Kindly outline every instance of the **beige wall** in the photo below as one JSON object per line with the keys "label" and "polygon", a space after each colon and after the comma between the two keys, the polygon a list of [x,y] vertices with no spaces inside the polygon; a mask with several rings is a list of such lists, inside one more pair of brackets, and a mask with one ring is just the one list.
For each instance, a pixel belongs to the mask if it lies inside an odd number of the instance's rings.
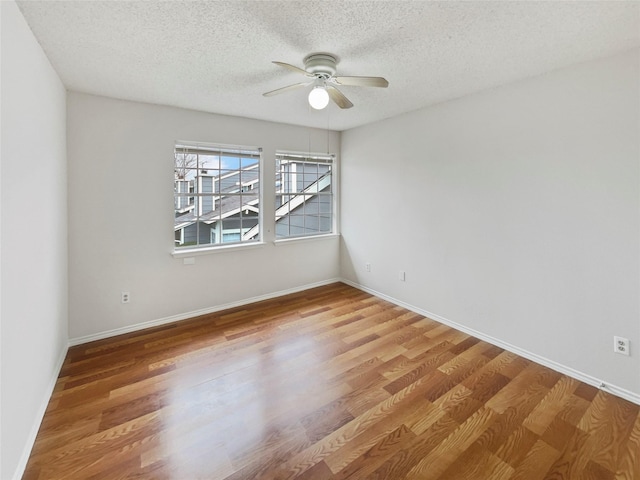
{"label": "beige wall", "polygon": [[4,1],[0,3],[1,27],[1,189],[0,287],[1,361],[1,458],[0,479],[20,478],[67,348],[67,219],[66,182],[65,89],[31,32],[14,2]]}
{"label": "beige wall", "polygon": [[[338,238],[296,241],[275,245],[273,231],[275,158],[276,149],[299,151],[339,152],[340,133],[274,123],[117,100],[77,93],[68,93],[69,239],[70,337],[72,341],[137,327],[145,323],[176,319],[229,305],[326,282],[339,276]],[[195,256],[196,265],[184,265],[183,258],[173,258],[173,150],[176,140],[255,146],[263,148],[264,244],[253,248]],[[119,299],[122,291],[130,291],[132,302],[123,305]]]}
{"label": "beige wall", "polygon": [[[640,402],[640,270],[640,165],[640,77],[639,50],[617,56],[578,65],[342,133],[342,249],[341,274],[348,280],[456,324],[593,383],[603,381],[618,387],[616,391]],[[613,335],[630,338],[632,357],[613,353]],[[406,270],[406,282],[399,281],[399,270]]]}

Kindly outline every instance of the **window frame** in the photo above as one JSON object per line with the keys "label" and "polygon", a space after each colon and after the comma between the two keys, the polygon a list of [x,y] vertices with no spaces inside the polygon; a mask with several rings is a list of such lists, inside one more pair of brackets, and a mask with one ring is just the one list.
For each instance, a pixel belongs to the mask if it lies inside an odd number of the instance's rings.
{"label": "window frame", "polygon": [[[272,220],[274,224],[274,237],[275,243],[279,243],[337,235],[337,204],[338,200],[337,167],[337,155],[331,153],[299,152],[280,150],[276,150],[274,166],[274,216]],[[305,191],[319,198],[328,196],[329,214],[329,230],[323,230],[321,226],[322,216],[321,203],[318,203],[317,221],[318,229],[291,234],[291,218],[303,218],[303,226],[298,228],[306,229],[306,218],[313,215],[304,214],[291,216],[292,209],[288,214],[278,216],[278,212],[285,204],[277,200],[288,193],[295,194],[289,196],[304,196]],[[282,160],[307,166],[316,165],[315,181],[306,186],[305,177],[309,176],[305,168],[300,172],[290,172],[291,178],[282,178],[281,164]],[[316,185],[317,190],[309,192],[307,189],[313,184],[321,181],[327,174],[320,175],[320,165],[329,165],[329,192],[323,192],[324,188],[319,189],[320,185]],[[289,214],[288,235],[279,235],[278,222]],[[287,187],[293,185],[294,181],[296,184],[291,192],[284,191]],[[306,207],[306,198],[301,201]],[[302,190],[298,191],[298,185],[302,185]]]}
{"label": "window frame", "polygon": [[[252,247],[263,244],[264,221],[263,220],[264,190],[261,186],[264,173],[264,161],[262,148],[254,146],[224,144],[220,143],[192,141],[176,141],[174,145],[174,236],[173,254],[177,255]],[[231,242],[223,242],[225,220],[229,223],[236,215],[233,221],[241,224],[233,231],[247,231],[257,228],[256,234],[249,239]],[[211,243],[213,227],[204,235],[209,238],[209,243],[199,243],[204,238],[200,230],[205,214],[202,209],[208,196],[213,207],[210,212],[215,214],[217,201],[219,211],[216,217],[209,218],[209,225],[216,225],[215,237],[218,243]],[[178,245],[177,232],[181,231],[181,241],[185,243],[185,227],[196,224],[195,243],[187,245]],[[236,196],[241,202],[229,211],[236,212],[225,215],[223,208],[223,199]],[[245,209],[258,215],[249,215],[253,219],[257,219],[255,225],[250,228],[242,226]],[[195,163],[188,165],[179,165],[178,155],[196,155]],[[217,157],[217,166],[211,167],[200,162],[200,155]],[[223,160],[225,158],[238,158],[237,168],[223,168]],[[238,175],[238,181],[228,184],[223,189],[223,177],[228,176]],[[257,159],[256,165],[243,166],[243,159]],[[211,184],[203,188],[202,178],[211,178]],[[242,172],[252,171],[250,177],[244,182]],[[257,196],[257,200],[251,200],[245,204],[244,198]],[[181,223],[177,214],[181,209],[184,218]],[[186,182],[179,187],[177,182]],[[192,211],[189,216],[183,213]],[[245,191],[245,185],[250,187]]]}

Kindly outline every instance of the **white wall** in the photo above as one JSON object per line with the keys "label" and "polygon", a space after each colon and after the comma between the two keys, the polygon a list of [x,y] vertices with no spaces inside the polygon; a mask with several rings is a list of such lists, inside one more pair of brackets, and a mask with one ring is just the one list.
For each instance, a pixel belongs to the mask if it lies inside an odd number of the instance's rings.
{"label": "white wall", "polygon": [[[347,280],[448,320],[593,379],[601,379],[640,398],[640,237],[639,233],[640,91],[639,50],[579,65],[342,133],[342,227],[341,272]],[[613,335],[628,337],[632,343],[632,357],[613,354]],[[406,282],[398,281],[398,271],[406,270]],[[365,272],[366,261],[372,264],[372,272]]]}
{"label": "white wall", "polygon": [[[339,277],[339,251],[337,238],[296,242],[275,246],[273,230],[265,232],[265,244],[255,248],[196,256],[196,265],[183,265],[183,258],[173,258],[173,150],[176,139],[263,147],[265,203],[262,207],[267,229],[274,214],[273,186],[275,149],[303,151],[339,152],[339,133],[266,122],[117,100],[77,93],[68,93],[69,239],[70,336],[73,341],[150,322],[160,321],[255,298],[328,281]],[[130,304],[120,304],[121,291],[130,291]]]}
{"label": "white wall", "polygon": [[67,237],[65,99],[65,89],[31,32],[14,2],[2,1],[1,6],[1,208],[0,212],[1,226],[1,310],[1,459],[0,479],[20,477],[67,347]]}

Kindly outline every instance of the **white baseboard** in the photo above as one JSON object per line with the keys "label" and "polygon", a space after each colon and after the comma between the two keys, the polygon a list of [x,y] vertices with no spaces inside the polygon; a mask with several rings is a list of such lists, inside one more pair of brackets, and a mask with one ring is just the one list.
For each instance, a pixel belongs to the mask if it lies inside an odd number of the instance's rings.
{"label": "white baseboard", "polygon": [[448,326],[511,352],[563,374],[605,391],[636,404],[640,405],[640,394],[625,389],[571,368],[513,345],[440,316],[409,304],[344,278],[340,280],[346,284],[375,296],[439,322]]}
{"label": "white baseboard", "polygon": [[68,350],[68,348],[63,348],[56,363],[53,373],[39,407],[30,432],[25,443],[21,457],[12,478],[15,480],[20,480],[24,473],[39,430],[57,381]]}
{"label": "white baseboard", "polygon": [[282,296],[341,281],[341,278],[333,278],[315,283],[253,297],[230,303],[219,305],[153,320],[132,325],[85,336],[73,338],[69,340],[69,346],[74,346],[119,335],[138,331],[149,328],[154,327],[220,311]]}
{"label": "white baseboard", "polygon": [[[592,376],[563,365],[480,332],[389,296],[344,278],[334,278],[319,282],[249,298],[234,302],[142,323],[69,340],[69,346],[79,345],[88,342],[191,318],[198,316],[274,298],[316,287],[322,286],[337,282],[342,282],[358,289],[434,320],[547,367],[573,378],[601,389],[634,403],[640,405],[640,394],[625,389],[605,382]],[[68,349],[63,349],[58,359],[51,379],[44,395],[14,474],[12,478],[16,480],[20,480],[23,475],[45,413],[54,389]]]}
{"label": "white baseboard", "polygon": [[24,447],[20,460],[12,477],[13,480],[20,480],[24,473],[47,407],[52,395],[69,347],[126,333],[142,330],[148,328],[191,318],[202,315],[237,307],[264,300],[275,298],[289,294],[342,281],[338,278],[333,278],[324,281],[253,297],[234,302],[163,318],[151,321],[86,336],[69,339],[68,347],[63,349],[53,370],[54,374],[50,380],[35,418],[30,432]]}

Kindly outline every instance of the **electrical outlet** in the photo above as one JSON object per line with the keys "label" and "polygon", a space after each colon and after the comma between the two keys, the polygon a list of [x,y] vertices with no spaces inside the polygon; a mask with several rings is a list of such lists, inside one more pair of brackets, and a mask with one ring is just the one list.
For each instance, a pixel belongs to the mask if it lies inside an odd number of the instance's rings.
{"label": "electrical outlet", "polygon": [[399,274],[399,280],[404,282],[406,278],[405,271],[400,271]]}
{"label": "electrical outlet", "polygon": [[367,272],[371,272],[371,265],[370,263],[366,263],[365,266],[365,268]]}
{"label": "electrical outlet", "polygon": [[130,302],[130,293],[128,292],[121,292],[121,303],[125,304]]}
{"label": "electrical outlet", "polygon": [[628,356],[630,355],[629,349],[630,347],[629,343],[629,339],[621,337],[614,336],[614,352],[620,354]]}

